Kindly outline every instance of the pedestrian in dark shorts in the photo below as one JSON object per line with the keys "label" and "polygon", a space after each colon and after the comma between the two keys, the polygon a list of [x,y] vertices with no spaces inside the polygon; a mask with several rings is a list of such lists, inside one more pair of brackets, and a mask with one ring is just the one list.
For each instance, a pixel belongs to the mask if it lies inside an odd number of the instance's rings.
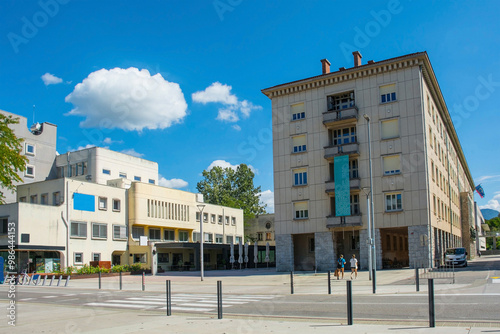
{"label": "pedestrian in dark shorts", "polygon": [[340,273],[342,273],[342,279],[344,279],[344,268],[346,261],[343,257],[343,255],[340,255],[340,257],[337,262],[337,268],[335,272],[335,276],[337,276],[337,280],[339,280]]}

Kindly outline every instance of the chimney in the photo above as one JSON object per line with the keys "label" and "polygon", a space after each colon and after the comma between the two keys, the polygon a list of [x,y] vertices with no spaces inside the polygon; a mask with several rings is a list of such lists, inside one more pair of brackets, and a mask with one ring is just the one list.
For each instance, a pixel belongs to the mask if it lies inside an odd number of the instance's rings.
{"label": "chimney", "polygon": [[322,59],[321,61],[322,65],[322,74],[326,74],[330,73],[330,67],[331,63],[326,59]]}
{"label": "chimney", "polygon": [[356,51],[352,52],[352,53],[354,57],[354,67],[357,67],[361,65],[361,60],[362,56],[359,51]]}

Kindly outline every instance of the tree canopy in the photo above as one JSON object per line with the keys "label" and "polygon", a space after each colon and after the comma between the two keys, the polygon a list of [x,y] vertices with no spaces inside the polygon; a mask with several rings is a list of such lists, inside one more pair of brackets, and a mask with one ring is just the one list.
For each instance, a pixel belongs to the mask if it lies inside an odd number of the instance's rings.
{"label": "tree canopy", "polygon": [[258,215],[266,213],[265,206],[260,204],[260,197],[261,187],[254,187],[253,181],[255,174],[246,164],[240,164],[235,170],[229,167],[223,168],[218,166],[214,167],[208,171],[204,169],[202,176],[205,178],[197,184],[197,189],[204,197],[205,202],[213,204],[243,209],[245,221]]}
{"label": "tree canopy", "polygon": [[[9,125],[18,123],[20,119],[0,113],[0,184],[4,189],[15,190],[14,182],[22,182],[22,178],[17,174],[24,171],[26,167],[27,158],[21,154],[23,139],[17,138],[14,132],[9,126]],[[5,197],[0,187],[0,204],[5,203]]]}

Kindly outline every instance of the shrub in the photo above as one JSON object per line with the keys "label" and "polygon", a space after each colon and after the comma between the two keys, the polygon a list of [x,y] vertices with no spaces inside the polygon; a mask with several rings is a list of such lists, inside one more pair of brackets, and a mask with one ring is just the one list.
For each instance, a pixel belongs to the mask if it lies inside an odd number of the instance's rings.
{"label": "shrub", "polygon": [[126,271],[123,265],[115,265],[111,268],[111,272],[116,273],[122,272]]}
{"label": "shrub", "polygon": [[130,266],[130,271],[140,271],[141,269],[141,264],[139,263],[135,263]]}

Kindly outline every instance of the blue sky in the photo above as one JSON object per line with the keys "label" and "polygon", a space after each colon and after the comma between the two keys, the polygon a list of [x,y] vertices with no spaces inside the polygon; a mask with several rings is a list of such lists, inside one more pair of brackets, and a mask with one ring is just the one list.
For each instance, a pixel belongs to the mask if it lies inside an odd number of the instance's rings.
{"label": "blue sky", "polygon": [[31,122],[36,104],[36,121],[58,124],[58,149],[60,153],[91,145],[127,152],[158,162],[163,184],[195,192],[201,172],[213,165],[250,164],[256,173],[255,184],[261,186],[266,201],[272,206],[273,179],[271,131],[271,102],[259,91],[270,86],[321,74],[321,58],[329,59],[333,68],[352,67],[351,51],[360,50],[364,62],[372,59],[376,61],[420,51],[428,52],[476,183],[482,183],[486,194],[484,200],[474,195],[480,205],[500,210],[500,181],[498,136],[500,89],[500,24],[498,17],[500,1],[414,1],[406,0],[342,2],[338,1],[261,1],[257,0],[155,1],[98,1],[66,0],[12,1],[0,2],[2,21],[0,28],[0,109],[28,117]]}

